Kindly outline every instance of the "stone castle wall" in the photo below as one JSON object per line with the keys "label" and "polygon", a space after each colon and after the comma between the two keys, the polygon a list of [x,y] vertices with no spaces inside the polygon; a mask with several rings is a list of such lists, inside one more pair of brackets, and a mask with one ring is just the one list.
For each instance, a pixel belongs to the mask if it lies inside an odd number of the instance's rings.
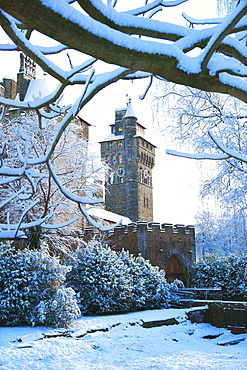
{"label": "stone castle wall", "polygon": [[[175,225],[169,224],[161,224],[153,222],[149,223],[142,221],[135,222],[126,226],[119,226],[105,234],[105,239],[108,245],[114,250],[118,251],[122,249],[129,250],[129,252],[135,256],[140,255],[151,262],[152,265],[157,266],[164,270],[167,262],[170,257],[174,255],[179,259],[183,267],[184,274],[183,278],[185,283],[189,285],[189,278],[192,264],[196,261],[195,234],[194,226]],[[95,234],[92,227],[85,228],[85,232],[83,237],[86,241],[91,239]]]}

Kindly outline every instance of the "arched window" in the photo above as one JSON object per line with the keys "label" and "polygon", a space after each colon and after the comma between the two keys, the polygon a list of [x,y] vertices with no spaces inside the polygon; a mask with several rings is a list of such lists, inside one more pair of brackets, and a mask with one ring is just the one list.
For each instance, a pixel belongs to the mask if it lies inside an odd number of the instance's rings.
{"label": "arched window", "polygon": [[143,203],[144,201],[143,205],[144,203],[144,208],[148,208],[149,206],[149,201],[148,196],[147,198],[144,194]]}
{"label": "arched window", "polygon": [[146,185],[147,183],[147,176],[148,178],[147,174],[147,170],[144,170],[143,173],[143,181]]}
{"label": "arched window", "polygon": [[109,184],[114,184],[115,182],[115,171],[111,170],[109,172],[109,177],[108,178]]}
{"label": "arched window", "polygon": [[115,164],[117,163],[117,157],[118,156],[114,155],[112,157],[112,163]]}
{"label": "arched window", "polygon": [[109,156],[106,157],[106,162],[107,164],[111,164],[111,157]]}
{"label": "arched window", "polygon": [[143,170],[141,167],[139,170],[139,181],[142,182],[143,182]]}
{"label": "arched window", "polygon": [[118,176],[117,179],[118,184],[119,183],[123,183],[124,181],[124,177],[122,177]]}
{"label": "arched window", "polygon": [[117,159],[118,159],[118,163],[120,163],[120,165],[123,161],[122,155],[123,154],[119,153]]}

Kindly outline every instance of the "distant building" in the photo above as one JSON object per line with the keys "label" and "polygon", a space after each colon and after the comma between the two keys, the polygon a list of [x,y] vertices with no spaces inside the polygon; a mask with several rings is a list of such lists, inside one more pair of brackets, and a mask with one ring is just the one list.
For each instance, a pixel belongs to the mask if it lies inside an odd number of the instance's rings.
{"label": "distant building", "polygon": [[145,138],[145,127],[139,124],[133,110],[131,103],[129,102],[127,108],[115,110],[115,122],[111,127],[111,135],[100,142],[101,146],[101,156],[110,167],[105,196],[105,206],[106,210],[123,215],[129,218],[134,222],[141,220],[153,221],[153,195],[152,172],[155,162],[155,145]]}
{"label": "distant building", "polygon": [[[32,61],[32,59],[26,56],[22,53],[20,53],[20,66],[19,71],[17,74],[17,83],[13,78],[9,77],[4,77],[2,82],[0,82],[0,96],[10,99],[22,101],[33,101],[38,100],[48,95],[49,93],[46,80],[46,75],[44,74],[43,78],[39,79],[36,78],[36,63]],[[79,117],[78,115],[75,119],[77,123],[80,127],[80,132],[85,140],[89,141],[89,130],[90,124],[86,121]],[[6,114],[10,117],[14,117],[20,115],[22,110],[19,108],[9,108]]]}
{"label": "distant building", "polygon": [[[17,101],[32,102],[39,100],[47,96],[49,93],[46,80],[46,75],[39,79],[36,78],[36,64],[28,57],[21,53],[20,54],[20,66],[19,71],[17,74],[17,83],[15,79],[8,77],[4,77],[2,82],[0,82],[0,96]],[[89,128],[91,125],[80,117],[77,116],[73,119],[76,129],[73,129],[74,140],[80,144],[82,144],[84,140],[89,141]],[[57,208],[59,217],[54,216],[50,222],[57,223],[64,222],[73,217],[70,215],[79,208],[76,203],[70,203],[70,212],[66,212],[65,208],[63,208],[63,201]],[[0,124],[3,125],[8,124],[9,120],[16,120],[21,122],[18,117],[24,117],[28,113],[22,109],[11,106],[7,108],[5,116]],[[56,161],[56,165],[65,168],[69,162],[67,156],[60,154]],[[55,133],[60,122],[63,117],[63,115],[54,119],[55,123],[52,127],[53,127]],[[80,230],[85,224],[81,225],[81,220],[73,224],[73,228],[77,226]],[[75,190],[78,186],[78,177],[73,185],[72,181],[70,181],[70,186],[74,185]],[[85,170],[81,168],[79,173],[86,174],[86,167],[87,163],[85,163]],[[79,195],[85,196],[85,185],[83,189]],[[36,117],[34,110],[31,113],[35,123]],[[83,176],[80,183],[84,185],[86,181]],[[50,107],[44,107],[45,111],[47,112],[51,111]],[[53,199],[56,199],[57,194],[56,191],[53,195]],[[40,130],[40,138],[45,131]],[[45,182],[43,181],[41,185],[45,187]],[[1,114],[1,105],[0,107],[0,116]],[[71,171],[70,167],[67,171]],[[38,125],[38,118],[37,120],[37,127]],[[41,203],[40,208],[43,207]],[[102,191],[100,195],[102,196]]]}

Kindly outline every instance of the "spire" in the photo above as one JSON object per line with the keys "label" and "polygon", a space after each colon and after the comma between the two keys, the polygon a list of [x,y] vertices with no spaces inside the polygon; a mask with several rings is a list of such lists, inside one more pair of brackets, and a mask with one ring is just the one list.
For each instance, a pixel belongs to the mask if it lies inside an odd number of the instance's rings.
{"label": "spire", "polygon": [[129,98],[129,102],[127,104],[127,110],[124,118],[130,118],[128,117],[136,118],[138,117],[136,117],[131,104],[131,98]]}

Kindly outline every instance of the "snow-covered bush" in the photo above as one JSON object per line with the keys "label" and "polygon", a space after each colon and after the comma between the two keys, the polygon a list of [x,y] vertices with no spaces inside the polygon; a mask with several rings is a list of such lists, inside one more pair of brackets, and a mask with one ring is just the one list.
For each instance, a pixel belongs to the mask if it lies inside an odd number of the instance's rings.
{"label": "snow-covered bush", "polygon": [[40,325],[53,325],[57,326],[66,325],[70,323],[72,319],[76,318],[80,315],[80,311],[76,301],[74,291],[70,288],[63,286],[69,267],[61,265],[58,258],[50,256],[47,250],[33,251],[26,249],[22,251],[15,251],[1,244],[0,249],[0,325],[6,325],[11,326],[23,324]]}
{"label": "snow-covered bush", "polygon": [[152,266],[149,261],[140,256],[136,257],[130,255],[128,251],[123,250],[118,253],[119,258],[123,261],[126,267],[126,271],[131,281],[132,289],[132,295],[131,310],[135,310],[153,308],[158,308],[162,306],[167,307],[170,299],[171,292],[170,288],[172,287],[166,282],[165,276],[165,272],[160,270],[157,266]]}
{"label": "snow-covered bush", "polygon": [[215,287],[222,288],[222,295],[225,300],[247,300],[247,256],[243,255],[237,255],[231,254],[226,256],[218,254],[206,254],[195,266],[194,275],[192,283],[195,287]]}
{"label": "snow-covered bush", "polygon": [[125,312],[143,309],[167,307],[170,296],[170,288],[165,279],[164,273],[160,272],[158,268],[153,266],[147,261],[141,257],[134,257],[125,251],[118,253],[114,252],[108,247],[103,247],[100,243],[94,242],[90,242],[87,247],[77,249],[69,262],[73,266],[71,271],[67,274],[67,285],[71,287],[77,292],[78,304],[82,312],[87,313],[96,313]]}

